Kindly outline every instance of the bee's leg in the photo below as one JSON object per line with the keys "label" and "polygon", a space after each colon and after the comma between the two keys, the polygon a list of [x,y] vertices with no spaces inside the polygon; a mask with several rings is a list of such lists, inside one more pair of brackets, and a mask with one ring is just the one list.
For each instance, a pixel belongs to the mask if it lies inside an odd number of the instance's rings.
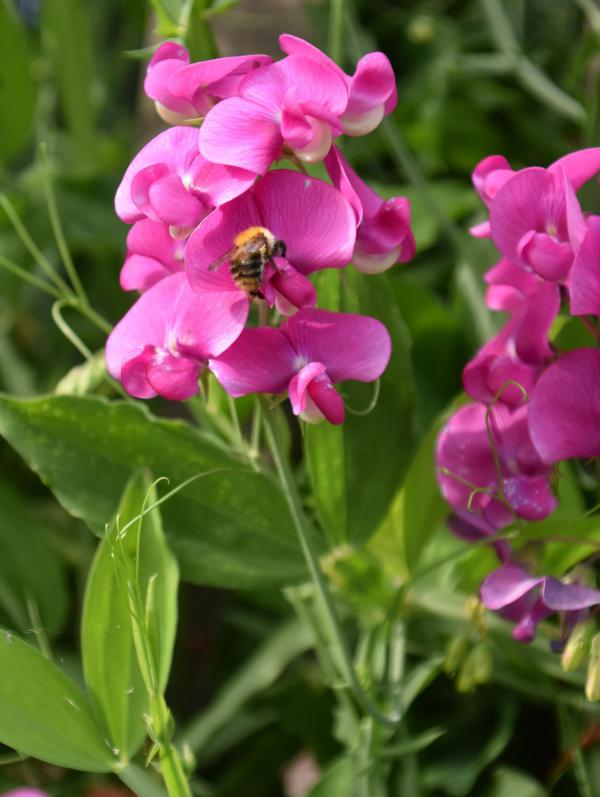
{"label": "bee's leg", "polygon": [[284,258],[286,257],[286,253],[287,249],[284,241],[278,239],[274,242],[273,251],[275,255],[278,255]]}

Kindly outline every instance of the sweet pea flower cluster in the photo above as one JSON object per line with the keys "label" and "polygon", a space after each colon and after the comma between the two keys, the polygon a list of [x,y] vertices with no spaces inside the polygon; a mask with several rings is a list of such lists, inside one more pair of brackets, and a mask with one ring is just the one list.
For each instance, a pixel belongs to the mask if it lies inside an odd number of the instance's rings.
{"label": "sweet pea flower cluster", "polygon": [[[489,219],[470,230],[474,236],[492,239],[501,259],[486,273],[486,306],[509,316],[499,333],[476,353],[463,372],[463,386],[473,402],[461,407],[449,419],[438,438],[436,456],[438,480],[442,493],[452,508],[450,527],[460,537],[472,541],[491,537],[517,521],[544,520],[558,506],[552,483],[558,462],[571,457],[600,457],[600,351],[598,345],[600,306],[600,217],[583,211],[576,192],[600,171],[600,147],[569,153],[546,168],[536,167],[513,170],[504,156],[487,156],[473,171],[473,184],[489,212]],[[535,637],[538,622],[557,612],[562,620],[561,647],[578,624],[589,617],[591,608],[600,604],[600,592],[574,576],[563,579],[531,574],[527,565],[505,540],[493,539],[493,544],[502,565],[485,579],[481,588],[482,603],[514,623],[514,638],[527,643]],[[552,344],[550,334],[562,306],[564,313],[581,319],[590,333],[590,347],[564,352]]]}
{"label": "sweet pea flower cluster", "polygon": [[[342,135],[357,136],[371,132],[397,104],[393,70],[385,54],[373,52],[360,59],[351,77],[313,45],[294,36],[282,35],[279,40],[284,56],[279,60],[259,54],[190,63],[186,48],[173,42],[162,43],[149,63],[144,86],[163,120],[172,125],[144,146],[128,167],[115,195],[116,214],[131,227],[127,239],[127,255],[119,277],[122,289],[142,294],[107,339],[106,356],[108,370],[134,397],[184,400],[196,394],[201,373],[207,367],[233,397],[255,393],[288,394],[293,412],[307,421],[343,422],[345,405],[334,385],[345,380],[376,381],[387,366],[392,346],[386,329],[377,319],[317,309],[318,297],[311,275],[324,269],[354,267],[368,274],[377,273],[414,256],[409,203],[403,196],[384,200],[356,175],[334,142]],[[306,164],[323,161],[331,182],[308,176]],[[259,302],[276,311],[265,321],[266,313],[251,313],[252,306]],[[296,168],[278,168],[283,158]]]}

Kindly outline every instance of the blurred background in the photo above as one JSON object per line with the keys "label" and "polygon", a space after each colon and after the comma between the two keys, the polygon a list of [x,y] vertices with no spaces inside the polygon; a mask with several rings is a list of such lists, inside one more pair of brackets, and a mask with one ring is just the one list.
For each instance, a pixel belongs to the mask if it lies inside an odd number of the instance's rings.
{"label": "blurred background", "polygon": [[[470,182],[470,171],[486,154],[504,154],[514,167],[545,165],[570,150],[599,144],[600,9],[595,0],[293,0],[200,0],[195,7],[196,24],[189,43],[193,60],[257,51],[278,56],[277,35],[283,31],[304,37],[328,52],[339,52],[342,64],[350,74],[358,57],[371,49],[383,50],[391,60],[398,79],[399,101],[396,111],[373,135],[344,141],[344,151],[358,173],[383,195],[407,195],[411,201],[418,256],[390,274],[396,300],[410,331],[417,386],[417,425],[420,436],[459,391],[462,365],[499,323],[484,308],[482,274],[495,260],[491,245],[470,239],[465,230],[485,215]],[[150,48],[170,32],[163,13],[173,3],[133,0],[0,0],[0,185],[46,258],[58,262],[44,191],[39,146],[44,143],[67,241],[93,306],[114,324],[132,302],[118,286],[127,229],[113,214],[113,194],[130,159],[163,125],[141,88]],[[312,659],[300,657],[309,643],[285,632],[288,612],[278,593],[243,594],[184,585],[181,594],[181,621],[169,698],[181,726],[189,722],[207,795],[257,797],[285,794],[299,797],[289,778],[331,761],[339,746],[332,734],[332,705]],[[552,794],[574,795],[576,779],[562,753],[563,733],[544,699],[520,685],[495,683],[469,696],[460,696],[444,676],[420,698],[415,717],[453,719],[452,743],[430,748],[425,757],[424,794],[537,797],[558,773],[567,772]],[[0,442],[0,624],[27,633],[34,621],[20,594],[34,594],[42,622],[65,666],[76,672],[81,592],[96,542],[84,525],[66,515],[14,451]],[[0,389],[19,397],[55,391],[63,375],[83,358],[51,320],[52,299],[0,267]],[[0,788],[26,782],[50,787],[57,797],[82,794],[102,782],[29,761],[0,768]],[[35,275],[36,265],[0,208],[0,256]],[[103,335],[76,315],[68,321],[93,352],[103,349]],[[423,632],[423,646],[439,652],[447,642],[442,624]],[[594,757],[594,723],[588,727],[592,767],[600,783],[600,756]],[[156,402],[154,410],[164,414],[180,410]]]}

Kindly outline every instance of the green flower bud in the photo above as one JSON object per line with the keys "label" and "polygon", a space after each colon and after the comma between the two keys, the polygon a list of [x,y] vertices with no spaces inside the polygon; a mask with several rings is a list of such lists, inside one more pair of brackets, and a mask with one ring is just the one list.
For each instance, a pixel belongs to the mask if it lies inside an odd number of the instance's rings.
{"label": "green flower bud", "polygon": [[565,672],[570,672],[574,670],[582,663],[589,653],[592,640],[596,626],[592,620],[588,620],[578,624],[573,631],[566,645],[561,658],[563,668]]}
{"label": "green flower bud", "polygon": [[585,691],[586,696],[589,701],[594,702],[600,700],[600,632],[593,637],[591,644],[590,659],[589,657],[587,676]]}
{"label": "green flower bud", "polygon": [[444,664],[444,671],[449,675],[453,675],[462,664],[466,657],[470,647],[468,635],[461,635],[451,639],[446,652],[446,658]]}

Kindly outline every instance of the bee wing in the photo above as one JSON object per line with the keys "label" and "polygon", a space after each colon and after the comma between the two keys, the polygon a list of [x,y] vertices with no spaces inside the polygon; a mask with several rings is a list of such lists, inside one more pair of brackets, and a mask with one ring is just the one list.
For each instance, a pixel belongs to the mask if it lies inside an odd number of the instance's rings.
{"label": "bee wing", "polygon": [[231,258],[236,248],[232,248],[209,265],[208,270],[211,271],[215,271]]}

